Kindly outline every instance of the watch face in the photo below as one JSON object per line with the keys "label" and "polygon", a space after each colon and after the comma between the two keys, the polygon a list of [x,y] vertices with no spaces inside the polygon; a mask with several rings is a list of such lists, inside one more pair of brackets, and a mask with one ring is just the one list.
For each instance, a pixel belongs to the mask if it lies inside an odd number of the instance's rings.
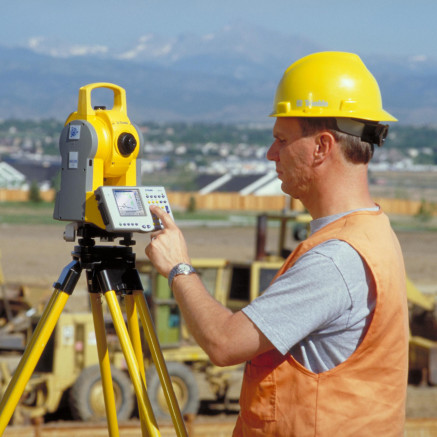
{"label": "watch face", "polygon": [[191,272],[189,271],[191,270],[189,265],[185,264],[184,264],[180,266],[179,271],[184,274]]}

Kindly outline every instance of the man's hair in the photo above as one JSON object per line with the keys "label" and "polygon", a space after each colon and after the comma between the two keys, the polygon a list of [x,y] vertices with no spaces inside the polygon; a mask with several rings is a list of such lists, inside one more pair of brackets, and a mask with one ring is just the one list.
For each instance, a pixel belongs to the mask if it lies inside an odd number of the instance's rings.
{"label": "man's hair", "polygon": [[344,156],[348,161],[357,164],[367,164],[373,156],[374,148],[373,144],[363,141],[358,137],[338,131],[337,120],[333,117],[298,117],[297,120],[299,121],[303,136],[313,135],[323,130],[328,130],[340,145]]}

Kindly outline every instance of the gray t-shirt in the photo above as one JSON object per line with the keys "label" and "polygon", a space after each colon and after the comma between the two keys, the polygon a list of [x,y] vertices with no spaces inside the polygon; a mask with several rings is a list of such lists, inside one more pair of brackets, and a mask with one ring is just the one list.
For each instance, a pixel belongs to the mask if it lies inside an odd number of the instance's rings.
{"label": "gray t-shirt", "polygon": [[[367,266],[359,254],[346,242],[338,240],[329,240],[315,247],[300,257],[293,267],[289,269],[282,275],[260,296],[242,310],[282,354],[290,353],[303,366],[315,373],[321,373],[334,367],[347,359],[355,350],[363,338],[372,316],[376,301],[376,293],[371,274]],[[343,213],[311,221],[311,234],[335,220],[354,211]],[[379,210],[377,207],[365,210]]]}

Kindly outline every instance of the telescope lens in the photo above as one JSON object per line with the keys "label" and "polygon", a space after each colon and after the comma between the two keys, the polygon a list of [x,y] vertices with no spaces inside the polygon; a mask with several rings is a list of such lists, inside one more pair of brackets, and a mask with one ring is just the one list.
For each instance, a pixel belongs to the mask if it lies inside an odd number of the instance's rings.
{"label": "telescope lens", "polygon": [[119,136],[118,141],[118,148],[120,153],[124,156],[128,156],[135,150],[137,143],[135,138],[132,134],[128,133],[123,133]]}

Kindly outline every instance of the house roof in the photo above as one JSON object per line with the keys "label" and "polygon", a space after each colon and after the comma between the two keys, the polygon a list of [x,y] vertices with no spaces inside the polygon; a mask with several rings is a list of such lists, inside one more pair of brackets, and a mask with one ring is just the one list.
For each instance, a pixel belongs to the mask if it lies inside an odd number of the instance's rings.
{"label": "house roof", "polygon": [[233,174],[199,175],[197,179],[197,185],[200,193],[203,194],[218,192],[224,193],[227,192],[233,193],[237,192],[243,195],[256,194],[261,191],[270,194],[283,194],[280,188],[280,181],[278,181],[276,172],[268,172],[266,173],[242,174],[237,175]]}
{"label": "house roof", "polygon": [[264,175],[254,174],[249,174],[247,175],[235,175],[230,179],[222,184],[221,186],[216,189],[216,192],[239,192],[248,186],[252,184],[257,180]]}
{"label": "house roof", "polygon": [[6,162],[0,162],[0,187],[16,187],[22,185],[25,181],[25,175],[24,175]]}
{"label": "house roof", "polygon": [[212,183],[217,180],[224,175],[220,174],[209,174],[203,173],[205,174],[199,174],[196,178],[196,184],[197,188],[199,191],[208,186]]}
{"label": "house roof", "polygon": [[57,174],[60,170],[60,163],[55,163],[43,161],[43,162],[38,161],[26,160],[11,159],[6,162],[25,176],[28,182],[35,182],[42,183],[48,181],[52,181]]}

